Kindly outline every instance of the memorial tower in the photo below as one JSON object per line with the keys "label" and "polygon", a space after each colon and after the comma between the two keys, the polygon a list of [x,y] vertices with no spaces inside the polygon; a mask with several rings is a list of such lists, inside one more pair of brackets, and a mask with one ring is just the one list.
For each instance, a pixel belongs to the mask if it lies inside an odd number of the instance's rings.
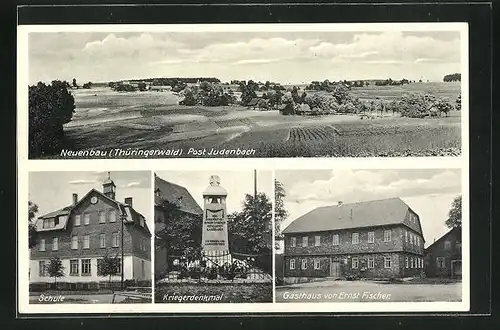
{"label": "memorial tower", "polygon": [[231,258],[229,254],[227,217],[226,204],[227,192],[224,188],[220,186],[220,178],[216,175],[211,175],[209,181],[209,186],[203,192],[204,203],[203,208],[202,247],[203,256],[212,263],[216,263],[220,265],[227,261],[231,263]]}

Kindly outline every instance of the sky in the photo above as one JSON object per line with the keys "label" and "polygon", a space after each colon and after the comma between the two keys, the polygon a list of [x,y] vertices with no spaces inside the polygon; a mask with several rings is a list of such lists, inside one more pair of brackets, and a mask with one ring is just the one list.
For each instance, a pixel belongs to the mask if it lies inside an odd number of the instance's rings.
{"label": "sky", "polygon": [[[240,212],[242,209],[242,204],[246,194],[253,194],[254,190],[254,170],[238,171],[225,171],[221,170],[209,171],[192,171],[187,170],[183,171],[156,171],[157,176],[167,181],[183,186],[189,191],[200,207],[203,207],[203,198],[202,193],[209,185],[209,177],[217,174],[220,178],[220,186],[226,189],[228,193],[226,204],[228,214],[234,212]],[[257,191],[265,193],[272,199],[274,189],[273,186],[272,171],[260,170],[257,173]]]}
{"label": "sky", "polygon": [[445,224],[453,200],[461,194],[461,177],[460,170],[452,169],[436,170],[432,169],[416,170],[394,170],[284,170],[276,171],[276,180],[282,182],[286,191],[285,206],[289,213],[289,217],[282,226],[283,229],[294,220],[306,213],[320,206],[335,205],[339,201],[350,203],[388,198],[399,197],[420,216],[426,247],[431,244],[449,230]]}
{"label": "sky", "polygon": [[330,32],[146,32],[142,33],[70,32],[31,32],[28,37],[29,83],[33,84],[39,81],[49,82],[55,79],[71,81],[75,77],[80,84],[87,81],[102,82],[136,78],[159,77],[216,77],[224,81],[236,79],[300,84],[315,80],[396,79],[442,81],[443,76],[450,73],[460,72],[460,33],[452,31],[401,31],[359,32],[334,31]]}
{"label": "sky", "polygon": [[[102,192],[102,183],[108,176],[108,171],[90,171],[86,172],[68,171],[60,171],[56,172],[29,172],[29,199],[39,206],[38,217],[72,204],[72,194],[77,192],[79,200],[85,196],[92,188]],[[110,176],[116,186],[116,200],[122,202],[127,197],[133,197],[133,208],[144,216],[149,227],[152,228],[153,220],[151,213],[152,204],[151,172],[147,171],[111,171]]]}

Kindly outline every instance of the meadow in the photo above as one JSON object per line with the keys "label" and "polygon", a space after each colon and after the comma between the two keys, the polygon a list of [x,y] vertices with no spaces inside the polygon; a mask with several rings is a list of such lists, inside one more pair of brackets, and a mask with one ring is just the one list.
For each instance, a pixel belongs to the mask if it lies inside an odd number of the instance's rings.
{"label": "meadow", "polygon": [[[239,106],[208,107],[202,106],[178,106],[180,97],[170,92],[116,92],[104,87],[94,89],[74,91],[76,110],[72,121],[65,126],[66,148],[73,150],[128,148],[154,149],[179,148],[186,150],[190,148],[201,148],[256,149],[255,157],[359,157],[382,156],[460,156],[461,142],[461,113],[453,110],[448,117],[426,118],[422,119],[406,118],[390,114],[380,118],[362,119],[358,115],[282,116],[277,110],[261,111]],[[402,86],[367,86],[350,90],[353,95],[365,100],[380,98],[388,100],[400,97],[408,92],[427,92],[454,101],[460,93],[460,83],[416,83]],[[184,152],[181,157],[193,157]]]}

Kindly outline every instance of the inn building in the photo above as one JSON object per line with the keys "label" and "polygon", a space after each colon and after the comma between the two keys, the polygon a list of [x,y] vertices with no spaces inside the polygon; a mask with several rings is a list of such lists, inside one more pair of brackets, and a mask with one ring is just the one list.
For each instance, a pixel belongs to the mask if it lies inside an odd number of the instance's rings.
{"label": "inn building", "polygon": [[419,215],[399,198],[386,199],[346,204],[340,202],[336,205],[321,207],[315,209],[293,221],[284,231],[284,253],[283,270],[286,283],[306,278],[345,278],[349,277],[360,278],[384,279],[414,277],[423,275],[424,261],[424,239]]}
{"label": "inn building", "polygon": [[112,282],[116,285],[121,282],[123,269],[123,280],[151,281],[151,254],[150,247],[151,235],[144,216],[133,208],[133,197],[126,197],[123,202],[115,200],[116,186],[109,176],[102,184],[102,192],[95,189],[90,190],[86,195],[79,199],[77,194],[73,193],[72,204],[39,217],[36,222],[37,237],[37,245],[31,249],[30,264],[30,284],[54,283],[54,279],[49,277],[47,273],[47,267],[51,258],[60,257],[64,270],[64,277],[56,279],[61,286],[67,286],[71,289],[86,289],[97,288],[107,285],[109,278],[98,276],[99,263],[104,256],[123,258],[123,268],[120,261],[118,275],[112,276]]}

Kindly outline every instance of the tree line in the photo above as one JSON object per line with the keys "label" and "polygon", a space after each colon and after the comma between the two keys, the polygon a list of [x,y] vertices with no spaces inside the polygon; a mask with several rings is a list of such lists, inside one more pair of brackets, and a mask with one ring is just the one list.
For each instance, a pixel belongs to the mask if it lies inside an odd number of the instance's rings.
{"label": "tree line", "polygon": [[448,74],[443,77],[443,81],[446,82],[450,82],[461,81],[461,74],[459,73],[454,73],[452,74]]}

